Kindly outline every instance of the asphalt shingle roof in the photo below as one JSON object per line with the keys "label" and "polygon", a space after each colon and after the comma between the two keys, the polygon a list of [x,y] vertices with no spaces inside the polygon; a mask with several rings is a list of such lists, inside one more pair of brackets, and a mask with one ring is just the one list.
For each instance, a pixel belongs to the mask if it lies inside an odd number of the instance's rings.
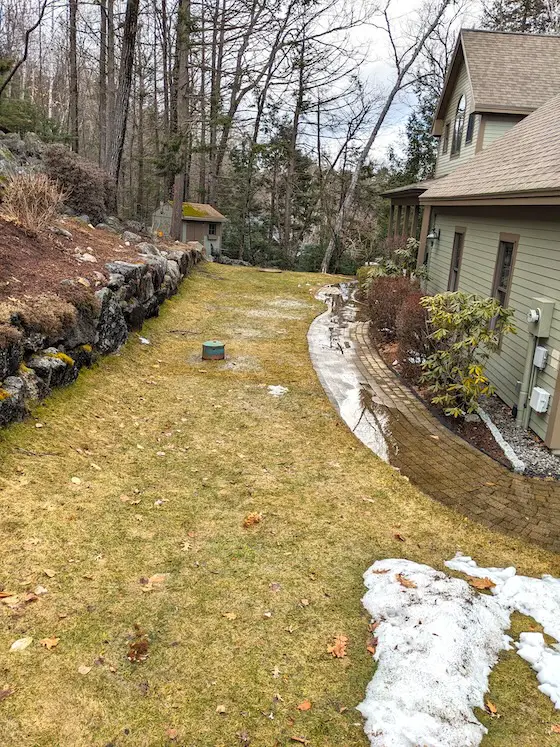
{"label": "asphalt shingle roof", "polygon": [[461,31],[461,36],[474,97],[476,111],[533,111],[560,92],[560,36],[494,32],[466,29]]}
{"label": "asphalt shingle roof", "polygon": [[436,180],[420,198],[422,202],[447,198],[466,199],[483,196],[497,196],[516,193],[560,191],[560,94],[552,98],[485,149],[448,175]]}

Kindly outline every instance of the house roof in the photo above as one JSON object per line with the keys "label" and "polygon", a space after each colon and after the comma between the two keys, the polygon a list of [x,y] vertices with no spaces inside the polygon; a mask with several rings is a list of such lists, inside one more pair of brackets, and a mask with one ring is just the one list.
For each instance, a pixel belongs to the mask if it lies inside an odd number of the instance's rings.
{"label": "house roof", "polygon": [[183,220],[198,221],[222,222],[226,221],[226,217],[209,204],[189,202],[184,202],[182,208],[182,214]]}
{"label": "house roof", "polygon": [[433,183],[433,179],[426,179],[410,184],[390,189],[381,193],[381,196],[385,198],[403,196],[418,196],[427,190],[429,186]]}
{"label": "house roof", "polygon": [[557,204],[560,197],[560,95],[556,95],[538,109],[522,120],[488,147],[446,176],[433,181],[431,186],[420,196],[420,201],[429,204],[445,201],[478,203],[489,200],[516,203],[530,199],[536,204]]}
{"label": "house roof", "polygon": [[560,92],[560,35],[541,35],[466,29],[461,29],[436,111],[433,131],[436,136],[440,134],[449,100],[463,61],[465,62],[473,94],[473,111],[494,113],[527,114],[533,111]]}

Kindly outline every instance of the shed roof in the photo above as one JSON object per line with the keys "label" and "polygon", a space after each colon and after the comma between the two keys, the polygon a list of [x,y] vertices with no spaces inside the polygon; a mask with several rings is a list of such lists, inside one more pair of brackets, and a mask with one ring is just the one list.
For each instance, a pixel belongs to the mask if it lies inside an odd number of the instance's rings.
{"label": "shed roof", "polygon": [[441,125],[461,64],[465,61],[473,95],[473,111],[518,114],[529,114],[560,92],[560,35],[542,35],[467,29],[461,29],[436,111],[434,122],[434,134],[440,134]]}
{"label": "shed roof", "polygon": [[209,204],[190,202],[184,202],[182,208],[182,216],[184,220],[199,221],[221,222],[226,221],[226,217]]}
{"label": "shed roof", "polygon": [[538,198],[540,204],[556,204],[560,195],[560,95],[556,95],[538,109],[522,120],[488,147],[448,175],[432,182],[431,186],[421,195],[420,201],[424,203],[447,201],[479,201],[484,198],[494,200]]}

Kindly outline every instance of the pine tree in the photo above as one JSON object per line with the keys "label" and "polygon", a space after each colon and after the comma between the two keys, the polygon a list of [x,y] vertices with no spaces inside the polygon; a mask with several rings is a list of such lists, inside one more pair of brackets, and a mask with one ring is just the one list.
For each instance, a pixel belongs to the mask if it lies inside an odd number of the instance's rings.
{"label": "pine tree", "polygon": [[545,0],[490,0],[484,7],[482,22],[483,27],[492,30],[528,33],[550,33],[556,31],[557,27],[554,19],[550,12],[550,4]]}

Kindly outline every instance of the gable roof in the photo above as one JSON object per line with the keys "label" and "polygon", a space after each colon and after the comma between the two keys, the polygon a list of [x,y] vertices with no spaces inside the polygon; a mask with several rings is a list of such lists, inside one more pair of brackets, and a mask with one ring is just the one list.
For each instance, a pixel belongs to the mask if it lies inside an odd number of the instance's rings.
{"label": "gable roof", "polygon": [[433,133],[440,136],[446,111],[461,64],[465,62],[473,94],[473,111],[494,113],[527,114],[535,110],[560,91],[560,35],[541,35],[466,29],[461,29],[435,114]]}
{"label": "gable roof", "polygon": [[433,204],[446,201],[475,203],[487,200],[517,203],[530,199],[536,204],[558,204],[560,196],[560,95],[556,95],[542,106],[522,120],[488,147],[446,176],[436,180],[419,199],[423,203]]}
{"label": "gable roof", "polygon": [[226,221],[226,217],[209,204],[190,202],[184,202],[182,208],[182,214],[183,220],[200,221],[221,222]]}

